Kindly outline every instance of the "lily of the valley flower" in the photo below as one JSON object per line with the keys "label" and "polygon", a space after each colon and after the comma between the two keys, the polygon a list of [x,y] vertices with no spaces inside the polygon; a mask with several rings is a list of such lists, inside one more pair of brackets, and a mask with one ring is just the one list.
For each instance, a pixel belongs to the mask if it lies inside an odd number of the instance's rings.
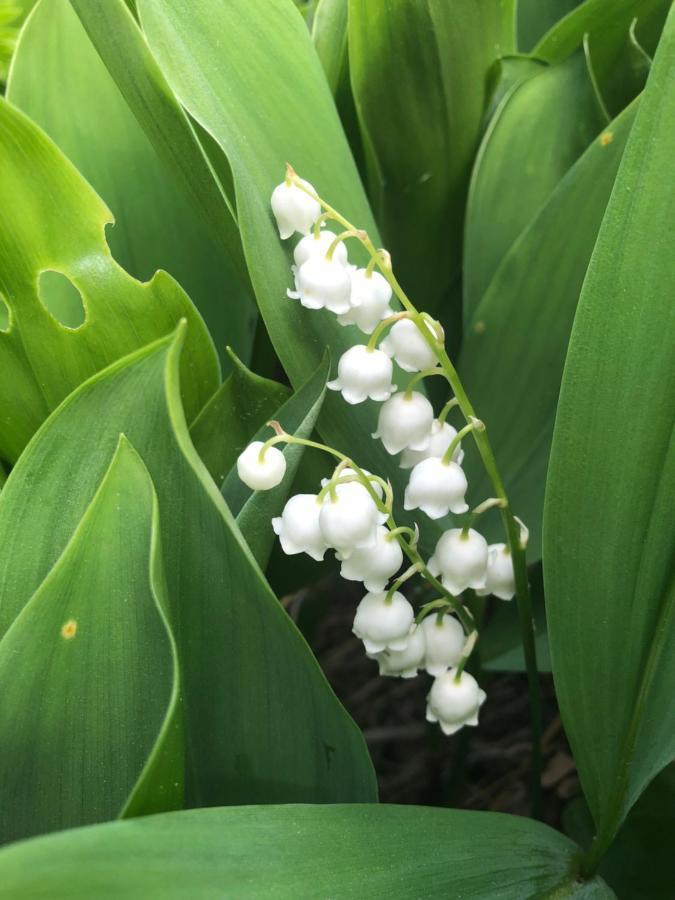
{"label": "lily of the valley flower", "polygon": [[433,519],[441,518],[451,512],[461,514],[469,510],[465,499],[468,483],[462,468],[453,461],[446,462],[433,457],[424,460],[416,465],[412,470],[404,499],[404,509],[409,510],[419,508]]}
{"label": "lily of the valley flower", "polygon": [[[429,437],[429,445],[425,450],[419,451],[407,449],[402,452],[400,463],[400,468],[405,469],[411,468],[423,460],[431,457],[442,458],[450,444],[457,434],[457,429],[445,422],[441,423],[438,419],[434,419],[431,426]],[[460,443],[453,452],[453,461],[461,465],[465,456]]]}
{"label": "lily of the valley flower", "polygon": [[478,595],[483,596],[491,594],[505,601],[513,599],[516,589],[513,562],[509,548],[503,543],[497,543],[489,546],[486,576],[484,589],[477,590]]}
{"label": "lily of the valley flower", "polygon": [[424,633],[426,649],[424,667],[431,676],[439,676],[449,668],[457,665],[461,658],[466,639],[464,630],[458,620],[447,614],[433,614],[424,618],[420,626]]}
{"label": "lily of the valley flower", "polygon": [[[271,206],[276,219],[280,237],[283,240],[289,237],[296,231],[307,235],[322,212],[320,203],[295,184],[284,181],[275,188],[271,196]],[[307,189],[315,193],[313,186],[303,179],[299,179],[300,183]]]}
{"label": "lily of the valley flower", "polygon": [[414,619],[414,611],[407,599],[399,592],[394,592],[390,597],[384,592],[366,594],[358,605],[353,626],[353,632],[363,642],[367,653],[371,654],[380,653],[385,650],[405,651],[410,639],[410,632]]}
{"label": "lily of the valley flower", "polygon": [[366,334],[370,334],[381,320],[393,314],[389,304],[392,294],[392,290],[389,284],[383,276],[376,272],[368,273],[364,268],[353,270],[352,278],[351,308],[345,313],[338,316],[338,322],[342,325],[356,324]]}
{"label": "lily of the valley flower", "polygon": [[357,344],[342,354],[338,364],[338,376],[334,381],[328,382],[327,387],[332,390],[340,391],[344,399],[351,404],[358,404],[369,398],[378,401],[387,401],[397,387],[392,383],[393,369],[391,360],[381,351]]}
{"label": "lily of the valley flower", "polygon": [[334,548],[343,560],[347,560],[358,547],[372,547],[377,541],[377,528],[381,523],[381,516],[374,501],[363,486],[357,483],[349,483],[341,486],[342,490],[326,493],[319,515],[319,524],[323,538],[327,546]]}
{"label": "lily of the valley flower", "polygon": [[279,536],[282,549],[286,554],[291,555],[304,552],[317,561],[323,560],[327,546],[322,535],[319,524],[319,517],[321,509],[321,504],[316,494],[299,494],[290,498],[285,505],[281,515],[272,519],[272,525],[275,533]]}
{"label": "lily of the valley flower", "polygon": [[380,676],[400,677],[406,679],[415,677],[423,663],[426,649],[424,632],[419,626],[413,625],[410,630],[407,646],[402,650],[387,650],[371,656],[378,661]]}
{"label": "lily of the valley flower", "polygon": [[295,276],[296,292],[286,291],[291,299],[299,299],[302,305],[309,309],[320,309],[325,308],[335,313],[343,313],[350,309],[351,277],[347,268],[334,258],[328,259],[324,256],[310,256],[297,270]]}
{"label": "lily of the valley flower", "polygon": [[[297,267],[301,266],[308,260],[315,257],[324,258],[337,236],[333,232],[327,229],[322,229],[317,235],[313,231],[299,241],[294,250],[294,260]],[[343,266],[347,266],[348,258],[348,252],[345,242],[339,242],[333,250],[332,259]]]}
{"label": "lily of the valley flower", "polygon": [[445,735],[452,735],[465,725],[474,726],[478,724],[478,711],[486,697],[485,692],[480,689],[475,679],[468,672],[462,672],[457,681],[455,677],[455,669],[450,669],[435,679],[427,699],[426,721],[438,722]]}
{"label": "lily of the valley flower", "polygon": [[282,452],[273,446],[266,449],[261,460],[260,452],[264,445],[262,441],[255,441],[248,445],[237,459],[237,471],[240,479],[249,487],[254,490],[268,490],[277,486],[283,479],[286,469],[286,461]]}
{"label": "lily of the valley flower", "polygon": [[387,451],[394,455],[404,449],[425,450],[429,445],[431,425],[433,420],[433,408],[424,395],[413,391],[393,395],[380,409],[377,430],[372,437],[380,438]]}
{"label": "lily of the valley flower", "polygon": [[402,319],[393,325],[388,335],[380,344],[380,349],[396,360],[397,364],[406,372],[415,372],[434,367],[438,362],[434,352],[425,340],[416,324],[409,319]]}
{"label": "lily of the valley flower", "polygon": [[431,573],[436,576],[441,575],[444,584],[455,596],[468,588],[483,589],[485,585],[488,556],[488,546],[483,536],[473,529],[466,530],[455,528],[443,533],[438,541],[434,554],[429,561],[428,566]]}
{"label": "lily of the valley flower", "polygon": [[390,578],[400,569],[403,561],[403,552],[397,541],[391,537],[388,529],[380,524],[377,529],[375,542],[372,547],[356,548],[349,557],[342,562],[340,574],[345,580],[361,581],[369,592],[382,592]]}

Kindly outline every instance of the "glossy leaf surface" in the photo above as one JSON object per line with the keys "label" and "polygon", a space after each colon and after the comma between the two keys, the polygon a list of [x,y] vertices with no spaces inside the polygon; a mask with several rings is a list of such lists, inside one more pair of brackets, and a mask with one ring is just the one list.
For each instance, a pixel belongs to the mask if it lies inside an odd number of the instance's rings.
{"label": "glossy leaf surface", "polygon": [[[0,738],[3,750],[0,760],[0,840],[6,841],[118,817],[135,788],[156,798],[147,808],[136,805],[140,813],[181,807],[182,801],[183,761],[181,744],[175,745],[179,679],[176,649],[166,617],[166,599],[157,508],[152,483],[140,458],[122,438],[109,468],[65,549],[0,642],[0,682],[3,698],[0,710]],[[159,774],[146,767],[146,760],[163,752],[155,744],[166,741],[172,744],[170,759]],[[70,463],[65,453],[61,463],[61,491],[50,499],[60,507],[67,492]],[[1,497],[0,517],[15,495],[12,482],[22,480],[22,467],[17,468]]]}
{"label": "glossy leaf surface", "polygon": [[645,785],[675,754],[675,708],[672,702],[675,660],[671,650],[675,636],[675,537],[672,526],[672,499],[675,494],[675,447],[673,443],[673,410],[675,406],[675,368],[669,336],[675,327],[672,287],[675,283],[675,258],[671,251],[675,184],[670,176],[675,148],[675,14],[671,12],[625,152],[581,295],[565,368],[551,454],[545,513],[544,568],[553,671],[566,732],[571,742],[584,791],[600,834],[598,850],[605,848]]}
{"label": "glossy leaf surface", "polygon": [[602,900],[615,896],[599,879],[576,885],[571,874],[577,847],[564,836],[532,820],[498,814],[415,807],[342,805],[323,807],[298,805],[188,811],[73,831],[18,845],[0,852],[0,896],[20,900],[33,896],[46,883],[52,899],[81,896],[142,898],[155,895],[167,898],[226,896],[291,900],[313,897],[406,898],[498,898],[505,900],[550,896]]}
{"label": "glossy leaf surface", "polygon": [[[183,400],[189,417],[194,416],[218,386],[219,368],[213,345],[200,317],[178,283],[161,271],[144,285],[130,277],[111,257],[103,229],[113,219],[109,210],[48,137],[19,111],[0,99],[0,209],[0,290],[10,311],[9,329],[0,331],[0,457],[14,461],[38,426],[73,388],[116,359],[171,330],[182,317],[190,323],[184,358]],[[54,270],[64,276],[79,293],[85,316],[84,324],[75,329],[64,326],[41,301],[38,279],[42,272]],[[58,297],[52,308],[59,314]]]}

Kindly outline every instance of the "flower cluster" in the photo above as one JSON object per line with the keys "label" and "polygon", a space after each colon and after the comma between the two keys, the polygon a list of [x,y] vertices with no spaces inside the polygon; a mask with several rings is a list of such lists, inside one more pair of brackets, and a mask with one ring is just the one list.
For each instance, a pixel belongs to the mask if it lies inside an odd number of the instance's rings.
{"label": "flower cluster", "polygon": [[[514,567],[509,544],[489,544],[473,526],[478,516],[493,506],[506,507],[505,497],[491,498],[472,511],[464,525],[443,531],[429,560],[423,560],[418,550],[419,529],[395,525],[392,485],[330,448],[286,434],[278,423],[271,423],[277,434],[267,441],[250,443],[238,459],[238,473],[250,488],[262,491],[280,484],[285,472],[285,455],[274,445],[284,442],[320,446],[339,460],[331,478],[324,481],[315,494],[293,495],[272,525],[286,554],[306,553],[318,561],[331,549],[341,564],[342,578],[362,582],[367,592],[358,606],[352,629],[368,655],[377,661],[381,675],[409,678],[424,670],[434,678],[427,702],[427,717],[449,735],[465,725],[475,725],[485,694],[464,667],[477,639],[474,618],[460,596],[469,589],[510,601],[515,592]],[[282,240],[297,232],[303,235],[293,251],[295,290],[287,294],[308,309],[334,312],[340,324],[357,326],[369,341],[352,346],[339,359],[336,379],[327,384],[351,405],[371,400],[381,403],[374,439],[379,439],[389,454],[400,454],[399,467],[410,471],[403,501],[404,510],[418,510],[433,520],[469,513],[462,438],[485,430],[482,422],[464,408],[465,425],[458,430],[445,421],[450,411],[459,404],[453,397],[435,417],[433,406],[418,387],[426,376],[444,375],[444,333],[439,323],[415,309],[399,290],[395,291],[406,308],[396,313],[390,304],[396,284],[387,252],[375,250],[365,233],[356,229],[316,196],[314,188],[289,169],[286,180],[272,193],[272,206]],[[424,604],[417,614],[400,589],[406,581],[419,573],[440,596]],[[365,269],[350,264],[345,240],[356,237],[369,250],[371,261]],[[405,390],[397,390],[393,366],[412,376]],[[337,234],[325,227],[327,219],[337,220],[346,229]],[[406,556],[412,565],[399,575]]]}

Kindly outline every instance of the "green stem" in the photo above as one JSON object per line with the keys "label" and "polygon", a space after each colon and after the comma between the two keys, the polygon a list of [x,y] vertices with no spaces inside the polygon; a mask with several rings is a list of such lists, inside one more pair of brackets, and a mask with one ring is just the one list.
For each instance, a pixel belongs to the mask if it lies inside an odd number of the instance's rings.
{"label": "green stem", "polygon": [[445,377],[445,373],[439,368],[433,368],[424,370],[417,373],[411,378],[406,387],[404,392],[406,397],[409,399],[412,395],[414,388],[419,382],[425,378],[440,375]]}

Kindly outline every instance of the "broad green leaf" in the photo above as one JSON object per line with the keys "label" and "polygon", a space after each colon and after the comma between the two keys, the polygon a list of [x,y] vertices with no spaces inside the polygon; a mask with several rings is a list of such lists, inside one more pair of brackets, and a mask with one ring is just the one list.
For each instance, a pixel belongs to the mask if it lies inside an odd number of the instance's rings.
{"label": "broad green leaf", "polygon": [[[546,473],[557,403],[571,328],[582,284],[636,110],[637,101],[599,135],[561,181],[544,208],[506,253],[469,324],[459,362],[460,374],[479,414],[487,424],[502,477],[515,512],[524,519],[531,531],[529,555],[533,562],[541,555],[541,527]],[[490,495],[491,486],[475,454],[466,454],[467,475],[477,501]]]}
{"label": "broad green leaf", "polygon": [[[148,42],[174,91],[191,115],[215,138],[227,156],[233,172],[239,221],[245,252],[260,309],[276,351],[294,388],[299,388],[315,373],[327,344],[335,361],[352,343],[364,341],[364,335],[353,326],[343,329],[329,311],[312,312],[285,298],[286,289],[292,285],[290,243],[281,244],[270,208],[271,191],[283,178],[286,159],[355,225],[367,229],[376,242],[379,238],[330,93],[304,23],[289,0],[269,0],[262,6],[242,0],[231,0],[226,4],[197,0],[188,5],[178,0],[140,0],[137,6]],[[379,442],[367,438],[375,429],[379,405],[369,401],[352,408],[333,392],[325,400],[318,428],[327,443],[349,454],[370,471],[390,476],[400,498],[406,480]],[[426,530],[427,548],[433,547],[439,531],[433,525]]]}
{"label": "broad green leaf", "polygon": [[532,55],[549,63],[561,62],[582,45],[584,37],[588,35],[596,56],[597,67],[608,72],[621,52],[625,37],[634,19],[638,18],[640,31],[644,36],[648,53],[655,48],[671,0],[585,0],[549,29],[541,38],[532,50]]}
{"label": "broad green leaf", "polygon": [[616,180],[581,295],[564,372],[549,467],[544,524],[544,569],[551,655],[559,703],[586,796],[599,832],[596,855],[605,849],[647,782],[675,755],[675,707],[671,700],[675,679],[675,583],[673,576],[675,536],[672,526],[672,500],[675,493],[675,449],[672,429],[675,400],[675,366],[670,338],[675,327],[675,260],[671,246],[675,184],[670,176],[675,147],[675,11],[670,14]]}
{"label": "broad green leaf", "polygon": [[518,237],[540,211],[563,176],[583,152],[604,123],[598,107],[583,55],[579,53],[561,65],[543,69],[540,73],[517,83],[504,98],[485,133],[473,170],[466,214],[464,245],[464,324],[469,324],[503,257]]}
{"label": "broad green leaf", "polygon": [[452,4],[435,0],[411,3],[406,0],[349,0],[349,57],[352,86],[364,138],[374,157],[374,170],[369,173],[369,190],[376,216],[404,287],[425,308],[435,312],[448,295],[460,268],[463,214],[472,162],[479,140],[483,115],[488,99],[488,72],[498,57],[515,49],[513,31],[503,25],[502,4],[491,0],[457,0]]}
{"label": "broad green leaf", "polygon": [[[152,799],[143,813],[182,807],[183,758],[181,745],[175,742],[179,688],[176,648],[166,617],[166,599],[156,499],[148,473],[134,450],[122,437],[109,468],[60,557],[0,641],[0,739],[3,749],[0,759],[0,840],[6,842],[41,833],[115,818],[124,809],[136,785]],[[170,764],[163,767],[160,782],[146,761],[167,738],[171,746]],[[14,479],[22,480],[18,466],[2,494],[1,508],[11,501]],[[68,482],[71,468],[64,452],[59,475],[63,486]],[[71,442],[69,455],[78,455],[82,450]]]}
{"label": "broad green leaf", "polygon": [[[672,851],[672,826],[675,803],[675,765],[671,764],[654,779],[634,806],[599,868],[600,874],[623,900],[670,900],[675,879],[675,862]],[[584,847],[591,846],[594,831],[592,818],[582,796],[570,802],[563,812],[564,831]]]}
{"label": "broad green leaf", "polygon": [[349,0],[320,0],[317,6],[312,27],[312,38],[316,51],[324,70],[326,79],[332,92],[336,94],[347,59],[347,29]]}
{"label": "broad green leaf", "polygon": [[112,256],[134,277],[145,281],[159,268],[169,271],[182,285],[200,311],[221,354],[228,343],[246,360],[252,343],[256,311],[252,298],[243,293],[225,253],[213,242],[196,209],[177,187],[173,172],[167,169],[134,117],[67,0],[42,0],[36,7],[23,29],[14,59],[6,97],[44,129],[108,205],[115,217],[115,225],[107,234]]}
{"label": "broad green leaf", "polygon": [[173,172],[209,227],[213,240],[222,246],[244,285],[248,285],[248,276],[238,229],[230,173],[222,169],[215,171],[188,117],[177,101],[150,52],[138,25],[122,0],[70,0],[72,5],[124,98],[158,154]]}
{"label": "broad green leaf", "polygon": [[531,50],[537,42],[550,28],[578,5],[582,0],[517,0],[518,48],[523,52]]}
{"label": "broad green leaf", "polygon": [[6,80],[11,59],[14,52],[19,32],[21,9],[13,0],[0,0],[0,88]]}
{"label": "broad green leaf", "polygon": [[[286,473],[283,483],[269,491],[253,492],[242,483],[234,469],[230,472],[222,488],[222,492],[247,543],[261,568],[265,569],[276,539],[271,524],[271,519],[281,514],[284,505],[294,486],[294,479],[306,452],[303,446],[287,444],[281,448],[286,460]],[[306,384],[301,388],[276,411],[274,417],[288,433],[308,440],[311,436],[324,400],[330,359],[326,356],[316,372]],[[271,429],[264,424],[254,436],[255,440],[266,440],[274,435]],[[319,489],[318,481],[314,490]]]}
{"label": "broad green leaf", "polygon": [[190,427],[190,435],[197,451],[216,483],[220,486],[241,452],[259,428],[268,420],[272,418],[279,407],[291,392],[287,387],[269,379],[260,377],[250,370],[230,351],[231,373],[204,407]]}
{"label": "broad green leaf", "polygon": [[7,629],[24,607],[70,539],[103,474],[120,432],[124,432],[145,461],[157,492],[167,586],[181,662],[185,705],[187,759],[186,796],[188,805],[299,801],[324,802],[373,800],[375,793],[373,774],[362,737],[332,693],[310,651],[266,583],[220,493],[191,444],[180,401],[178,378],[181,335],[175,340],[164,339],[117,362],[82,385],[66,399],[22,455],[0,497],[0,634]]}
{"label": "broad green leaf", "polygon": [[[9,329],[0,331],[0,457],[14,461],[38,426],[72,389],[112,361],[172,329],[182,317],[190,323],[184,359],[183,399],[189,417],[193,417],[215,390],[219,381],[218,361],[204,324],[186,294],[172,278],[160,271],[147,284],[134,280],[112,259],[104,235],[104,226],[113,220],[109,210],[48,137],[18,110],[0,99],[0,278],[0,288],[11,314]],[[53,316],[41,300],[38,280],[42,272],[54,270],[67,278],[80,294],[85,320],[79,328],[68,328]]]}
{"label": "broad green leaf", "polygon": [[0,850],[0,896],[20,900],[38,896],[46,885],[50,898],[97,897],[147,898],[220,897],[293,900],[316,897],[411,900],[415,898],[498,898],[502,900],[553,897],[604,900],[615,896],[599,878],[584,884],[575,880],[575,858],[579,849],[568,839],[547,826],[525,818],[492,813],[416,807],[366,805],[300,806],[266,806],[186,811],[70,831]]}

